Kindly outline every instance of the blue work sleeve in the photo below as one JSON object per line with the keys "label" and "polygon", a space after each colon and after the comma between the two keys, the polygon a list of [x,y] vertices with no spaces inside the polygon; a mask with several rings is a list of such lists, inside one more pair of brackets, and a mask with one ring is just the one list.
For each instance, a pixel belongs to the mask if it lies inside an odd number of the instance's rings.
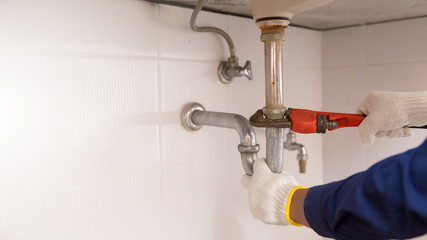
{"label": "blue work sleeve", "polygon": [[345,240],[396,239],[405,239],[427,234],[427,140],[416,148],[386,159],[374,165],[367,170],[354,175],[344,180],[314,187],[309,190],[306,196],[304,204],[305,217],[312,228],[320,235],[326,237]]}

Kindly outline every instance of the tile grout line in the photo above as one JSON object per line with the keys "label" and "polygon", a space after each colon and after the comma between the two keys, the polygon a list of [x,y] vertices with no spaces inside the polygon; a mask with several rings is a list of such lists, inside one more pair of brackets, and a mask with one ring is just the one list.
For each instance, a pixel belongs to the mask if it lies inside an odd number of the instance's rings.
{"label": "tile grout line", "polygon": [[[160,205],[161,210],[160,225],[160,239],[164,239],[164,227],[165,229],[164,216],[165,211],[164,208],[164,169],[163,152],[163,148],[162,144],[163,142],[163,138],[162,134],[163,132],[162,125],[158,123],[157,127],[158,133],[158,153],[160,182]],[[162,112],[162,104],[161,97],[162,99],[161,88],[160,60],[161,60],[160,56],[159,37],[159,31],[156,27],[156,38],[155,36],[156,42],[156,66],[157,100],[157,112]],[[159,7],[156,4],[156,24],[159,25],[160,19]]]}
{"label": "tile grout line", "polygon": [[[231,111],[230,107],[231,93],[230,85],[227,85],[226,88],[226,108],[227,112],[230,112]],[[228,161],[227,160],[228,173],[227,178],[228,176],[228,186],[231,193],[231,189],[230,187],[232,184],[231,180],[232,170],[232,161]],[[230,37],[231,37],[230,28],[230,15],[227,15],[226,20],[226,30]],[[227,133],[227,145],[230,146],[231,133]],[[231,160],[231,154],[229,146],[227,149],[227,156],[229,160]],[[232,194],[229,194],[228,198],[230,202],[231,205],[233,201]]]}
{"label": "tile grout line", "polygon": [[[161,60],[165,61],[186,62],[195,62],[212,63],[216,63],[219,61],[216,59],[202,59],[190,58],[168,57],[161,57],[158,49],[155,56],[139,54],[133,54],[99,53],[100,52],[84,53],[86,54],[81,53],[59,52],[57,51],[45,53],[41,52],[33,52],[31,56],[34,57],[56,57],[55,53],[59,53],[63,55],[63,57],[75,58],[79,58],[83,56],[90,59],[111,59],[112,56],[116,59],[127,59],[150,60]],[[8,51],[4,51],[0,50],[0,55],[15,56],[22,56],[25,54],[18,52]],[[284,64],[285,67],[306,68],[321,68],[322,66],[296,65],[288,64]],[[254,62],[253,65],[263,65],[263,63],[259,62]],[[331,66],[325,68],[338,67],[342,67],[340,66]],[[421,60],[419,61],[427,61],[427,60]],[[24,55],[27,56],[27,54]]]}
{"label": "tile grout line", "polygon": [[334,69],[345,68],[358,67],[381,66],[391,65],[406,64],[412,64],[423,63],[427,63],[427,59],[417,59],[419,60],[415,60],[395,61],[386,62],[370,63],[365,63],[355,64],[341,65],[337,65],[323,66],[324,69]]}

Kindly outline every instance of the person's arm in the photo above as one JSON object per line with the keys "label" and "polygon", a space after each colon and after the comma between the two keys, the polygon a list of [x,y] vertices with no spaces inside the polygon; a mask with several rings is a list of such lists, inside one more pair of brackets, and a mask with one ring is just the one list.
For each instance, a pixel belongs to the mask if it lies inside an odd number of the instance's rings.
{"label": "person's arm", "polygon": [[321,236],[339,239],[361,239],[365,240],[374,239],[403,239],[415,237],[427,233],[427,139],[422,145],[414,149],[379,162],[366,171],[356,174],[344,180],[310,188],[304,199],[304,213],[309,226]]}
{"label": "person's arm", "polygon": [[[367,171],[355,175],[345,180],[308,189],[300,189],[295,179],[289,173],[275,174],[268,169],[264,159],[257,160],[254,165],[254,173],[252,177],[245,175],[242,180],[243,186],[248,189],[250,209],[254,217],[268,224],[289,225],[303,225],[313,228],[319,235],[341,239],[372,239],[399,238],[419,235],[427,231],[427,144],[426,142],[418,148],[385,160],[373,166]],[[403,126],[418,126],[427,125],[427,92],[405,93],[393,93],[375,92],[370,94],[358,109],[368,116],[359,127],[362,143],[368,145],[372,143],[375,136],[386,136],[393,137],[410,135],[410,131]]]}
{"label": "person's arm", "polygon": [[311,227],[310,226],[305,217],[304,208],[304,204],[306,196],[309,190],[310,189],[298,189],[294,194],[291,200],[290,211],[290,218],[294,220],[294,221],[307,227]]}
{"label": "person's arm", "polygon": [[366,240],[375,239],[397,239],[410,238],[427,233],[427,139],[422,145],[414,149],[379,162],[366,171],[354,175],[344,180],[314,187],[307,189],[300,188],[295,180],[289,173],[275,174],[268,169],[264,159],[257,160],[254,166],[254,176],[243,176],[243,185],[249,189],[249,197],[250,209],[254,217],[268,224],[285,225],[303,225],[311,228],[321,236],[338,239]]}

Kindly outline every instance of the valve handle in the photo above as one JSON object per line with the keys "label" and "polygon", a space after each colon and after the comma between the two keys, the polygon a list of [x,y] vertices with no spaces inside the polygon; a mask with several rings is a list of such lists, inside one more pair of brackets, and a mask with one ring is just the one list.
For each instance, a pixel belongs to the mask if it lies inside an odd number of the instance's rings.
{"label": "valve handle", "polygon": [[239,77],[244,76],[250,80],[252,80],[253,76],[251,66],[251,62],[247,60],[244,66],[245,67],[242,67],[238,66],[237,58],[229,58],[229,60],[227,61],[221,61],[219,67],[218,65],[217,75],[219,79],[222,83],[227,84],[231,83],[234,79],[235,77]]}
{"label": "valve handle", "polygon": [[246,62],[243,68],[242,69],[241,67],[239,72],[240,76],[244,76],[250,80],[254,79],[253,78],[252,70],[251,67],[251,63],[250,61],[246,61]]}

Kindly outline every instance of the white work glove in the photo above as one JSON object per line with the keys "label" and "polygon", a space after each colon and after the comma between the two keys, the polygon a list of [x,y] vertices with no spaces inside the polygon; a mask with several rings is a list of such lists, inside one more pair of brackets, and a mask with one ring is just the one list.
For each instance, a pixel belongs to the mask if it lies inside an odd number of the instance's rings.
{"label": "white work glove", "polygon": [[376,137],[407,137],[412,136],[412,132],[407,128],[413,126],[422,126],[427,125],[427,92],[411,92],[407,93],[399,92],[372,92],[365,99],[360,106],[358,111],[368,116],[359,126],[359,131],[363,147],[373,143]]}
{"label": "white work glove", "polygon": [[298,226],[302,225],[293,221],[289,216],[290,201],[292,198],[293,194],[296,190],[304,187],[300,186],[292,175],[286,172],[279,174],[273,173],[268,167],[264,159],[259,159],[254,162],[253,168],[254,172],[252,176],[244,175],[242,178],[242,184],[244,188],[248,189],[249,202],[250,210],[254,218],[263,221],[264,223],[278,225],[287,225],[292,224]]}

